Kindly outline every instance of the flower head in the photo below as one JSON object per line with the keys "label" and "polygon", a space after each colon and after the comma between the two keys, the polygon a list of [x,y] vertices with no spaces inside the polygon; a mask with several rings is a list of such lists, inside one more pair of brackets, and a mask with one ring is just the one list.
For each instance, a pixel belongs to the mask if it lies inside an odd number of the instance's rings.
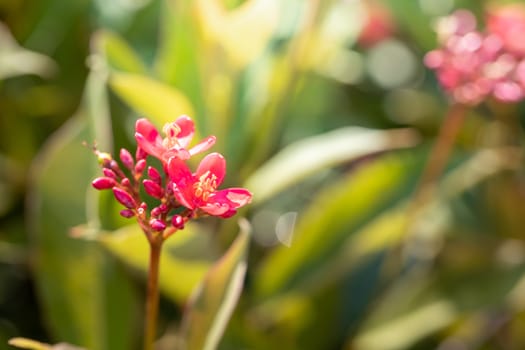
{"label": "flower head", "polygon": [[226,172],[226,163],[224,157],[218,153],[212,153],[203,158],[198,167],[195,173],[192,173],[185,163],[181,159],[176,157],[170,158],[168,165],[168,175],[173,184],[173,191],[174,195],[179,202],[188,209],[195,210],[199,209],[210,215],[223,217],[225,218],[234,215],[239,207],[243,206],[251,201],[252,194],[247,190],[243,188],[230,188],[221,190],[217,190],[218,186],[222,183]]}
{"label": "flower head", "polygon": [[165,163],[171,158],[174,157],[184,160],[188,159],[193,155],[204,151],[210,148],[215,142],[215,136],[209,136],[193,147],[189,149],[187,149],[195,133],[195,127],[194,123],[190,117],[183,115],[178,118],[175,122],[165,124],[163,128],[164,138],[163,138],[153,124],[148,120],[144,118],[137,120],[135,128],[135,138],[139,147],[148,154],[153,156]]}
{"label": "flower head", "polygon": [[442,47],[428,52],[424,59],[426,66],[436,71],[437,77],[441,85],[452,97],[456,101],[463,104],[476,105],[488,97],[492,97],[503,102],[517,102],[525,97],[525,45],[518,39],[525,34],[525,7],[513,5],[495,8],[488,14],[486,31],[476,31],[476,20],[473,14],[465,10],[458,10],[450,16],[443,18],[438,24],[438,38]]}

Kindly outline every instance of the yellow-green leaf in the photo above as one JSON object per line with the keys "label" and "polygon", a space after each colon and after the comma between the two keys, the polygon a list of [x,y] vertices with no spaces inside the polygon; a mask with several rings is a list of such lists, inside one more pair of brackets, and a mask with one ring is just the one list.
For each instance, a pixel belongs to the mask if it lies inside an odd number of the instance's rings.
{"label": "yellow-green leaf", "polygon": [[249,223],[242,219],[240,233],[223,257],[212,267],[198,290],[193,294],[188,311],[183,321],[183,332],[185,345],[188,350],[213,350],[217,346],[230,318],[241,292],[247,265],[246,257],[249,244]]}
{"label": "yellow-green leaf", "polygon": [[[192,254],[190,245],[209,245],[208,236],[196,230],[194,225],[187,225],[183,231],[178,232],[169,238],[164,245],[160,263],[159,282],[162,292],[179,304],[184,303],[204,276],[211,265],[209,260],[212,256],[199,258],[187,256]],[[114,254],[129,265],[144,272],[147,272],[149,252],[149,246],[143,232],[137,224],[133,224],[108,234],[103,234],[98,237],[101,243]]]}
{"label": "yellow-green leaf", "polygon": [[138,113],[142,114],[154,121],[157,125],[161,126],[168,122],[172,121],[180,115],[185,114],[191,116],[194,114],[194,109],[190,101],[182,92],[171,86],[143,75],[128,73],[113,73],[110,78],[110,85],[113,91],[126,103]]}
{"label": "yellow-green leaf", "polygon": [[94,41],[96,44],[96,48],[105,59],[108,64],[112,68],[126,72],[144,74],[147,70],[147,68],[140,58],[138,57],[136,53],[123,38],[118,35],[118,34],[108,30],[101,30],[95,34]]}
{"label": "yellow-green leaf", "polygon": [[414,146],[418,140],[416,133],[409,129],[385,130],[376,130],[357,127],[347,127],[304,139],[288,146],[264,164],[246,181],[245,186],[254,192],[254,202],[260,203],[290,186],[310,175],[325,168],[369,154],[392,149]]}

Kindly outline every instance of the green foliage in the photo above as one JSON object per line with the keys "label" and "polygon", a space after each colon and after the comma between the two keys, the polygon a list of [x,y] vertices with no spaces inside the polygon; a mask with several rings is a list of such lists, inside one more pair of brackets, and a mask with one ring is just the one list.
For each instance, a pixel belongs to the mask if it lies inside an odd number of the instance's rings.
{"label": "green foliage", "polygon": [[[367,1],[187,0],[122,1],[118,2],[37,0],[0,4],[7,25],[0,28],[0,205],[0,342],[28,349],[53,349],[65,342],[92,350],[124,350],[139,349],[148,246],[138,225],[117,215],[120,209],[110,193],[95,193],[89,182],[100,173],[90,146],[117,154],[122,146],[134,151],[133,126],[138,115],[150,118],[158,127],[184,113],[194,118],[200,135],[217,135],[215,150],[224,154],[228,165],[225,186],[245,186],[254,193],[253,203],[229,220],[200,219],[168,239],[164,247],[160,269],[161,306],[158,349],[328,349],[387,350],[445,348],[452,344],[474,349],[525,348],[523,333],[525,245],[524,226],[522,105],[510,106],[492,102],[469,113],[445,170],[424,201],[418,201],[419,182],[448,107],[432,75],[422,67],[422,54],[437,44],[431,23],[453,9],[453,1],[374,1],[391,16],[395,29],[384,42],[372,46],[358,40],[369,10]],[[460,4],[482,13],[482,1],[464,0]]]}

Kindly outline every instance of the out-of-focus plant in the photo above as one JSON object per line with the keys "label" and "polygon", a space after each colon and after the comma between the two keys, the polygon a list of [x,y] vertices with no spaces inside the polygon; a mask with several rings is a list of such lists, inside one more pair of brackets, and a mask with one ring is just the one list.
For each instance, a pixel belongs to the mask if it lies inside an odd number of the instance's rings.
{"label": "out-of-focus plant", "polygon": [[[31,167],[27,217],[31,231],[31,265],[42,316],[52,339],[37,338],[50,344],[55,339],[91,349],[136,349],[144,316],[140,308],[149,254],[143,231],[120,216],[121,207],[110,191],[98,192],[86,186],[99,170],[81,143],[96,140],[98,148],[118,155],[121,148],[129,149],[137,140],[131,131],[136,120],[146,114],[153,125],[161,126],[184,114],[194,116],[196,136],[217,134],[216,150],[229,160],[225,188],[238,183],[254,192],[252,205],[240,212],[251,223],[252,233],[236,235],[235,221],[210,217],[186,222],[184,230],[164,241],[159,274],[160,303],[158,349],[184,348],[255,349],[421,349],[454,347],[493,348],[504,342],[520,347],[525,341],[520,331],[523,314],[523,210],[520,112],[519,44],[511,39],[520,29],[519,8],[487,7],[479,1],[465,0],[461,3],[477,15],[488,11],[486,30],[475,29],[470,15],[469,31],[452,31],[455,15],[439,21],[437,46],[432,22],[454,11],[454,1],[363,0],[359,1],[187,0],[182,1],[92,1],[91,11],[77,11],[94,18],[84,95],[77,114],[49,140]],[[44,21],[23,44],[51,55],[53,43],[39,40],[46,23],[73,23],[70,15],[62,21]],[[155,157],[148,157],[148,164],[164,174],[162,141],[145,136]],[[153,172],[141,194],[155,194],[146,201],[149,214],[158,204],[154,197],[166,195],[166,186],[156,187]],[[185,207],[195,209],[207,205],[186,191],[176,199]],[[489,59],[481,48],[496,34],[503,43]],[[153,216],[155,228],[172,224],[160,211]],[[198,154],[187,161],[190,169],[197,169],[202,160]],[[178,174],[191,183],[196,175],[186,170]],[[139,200],[132,199],[135,206],[124,215],[138,214]],[[437,87],[445,82],[446,100]],[[163,175],[161,185],[166,185],[170,175]],[[97,185],[114,185],[106,178]],[[116,189],[124,203],[129,198]]]}

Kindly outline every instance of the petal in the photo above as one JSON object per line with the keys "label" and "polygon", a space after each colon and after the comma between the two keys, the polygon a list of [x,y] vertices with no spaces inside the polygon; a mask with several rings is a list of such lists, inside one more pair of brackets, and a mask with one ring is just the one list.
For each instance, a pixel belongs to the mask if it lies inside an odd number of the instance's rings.
{"label": "petal", "polygon": [[139,133],[135,133],[135,138],[140,149],[141,149],[146,152],[146,153],[155,157],[162,160],[162,156],[166,150],[165,149],[162,145],[157,143],[153,143],[147,140],[143,135]]}
{"label": "petal", "polygon": [[221,184],[224,178],[226,171],[226,162],[224,158],[221,154],[217,153],[210,153],[202,159],[199,165],[195,174],[196,178],[200,178],[204,173],[210,172],[213,176],[214,174],[216,178],[217,186]]}
{"label": "petal", "polygon": [[200,206],[200,209],[211,215],[216,216],[221,216],[230,211],[230,207],[226,204],[214,203],[207,203],[206,205],[202,206]]}
{"label": "petal", "polygon": [[251,202],[252,196],[251,192],[243,188],[230,188],[226,189],[217,191],[210,195],[208,202],[220,203],[228,205],[232,209],[236,209],[247,204]]}
{"label": "petal", "polygon": [[193,178],[192,174],[190,170],[184,161],[177,157],[173,157],[168,160],[168,164],[167,168],[169,179],[179,187],[193,186]]}
{"label": "petal", "polygon": [[168,165],[167,167],[168,175],[173,184],[173,191],[175,197],[180,204],[190,209],[196,209],[196,200],[193,189],[194,178],[186,164],[180,158],[173,157],[168,160]]}
{"label": "petal", "polygon": [[174,182],[173,184],[173,193],[176,200],[183,206],[187,208],[192,210],[196,208],[194,193],[187,188],[182,188],[178,187]]}
{"label": "petal", "polygon": [[212,135],[213,136],[209,136],[200,142],[189,150],[189,154],[192,156],[199,153],[206,151],[214,145],[216,141],[216,137]]}
{"label": "petal", "polygon": [[165,147],[163,147],[162,142],[162,138],[158,131],[152,123],[148,119],[142,118],[137,121],[135,127],[135,138],[139,147],[147,153],[160,159],[165,151]]}
{"label": "petal", "polygon": [[180,145],[185,148],[188,146],[192,139],[195,132],[195,126],[193,121],[189,116],[183,115],[178,118],[175,122],[180,129],[180,132],[176,136],[178,140]]}
{"label": "petal", "polygon": [[155,127],[149,120],[145,118],[141,118],[136,121],[135,130],[136,134],[141,134],[144,138],[146,140],[150,142],[162,142],[162,138],[159,133],[157,129]]}
{"label": "petal", "polygon": [[166,162],[170,160],[169,159],[173,157],[177,158],[181,160],[186,160],[190,158],[190,154],[186,149],[182,148],[172,148],[168,150],[162,155],[162,160]]}

